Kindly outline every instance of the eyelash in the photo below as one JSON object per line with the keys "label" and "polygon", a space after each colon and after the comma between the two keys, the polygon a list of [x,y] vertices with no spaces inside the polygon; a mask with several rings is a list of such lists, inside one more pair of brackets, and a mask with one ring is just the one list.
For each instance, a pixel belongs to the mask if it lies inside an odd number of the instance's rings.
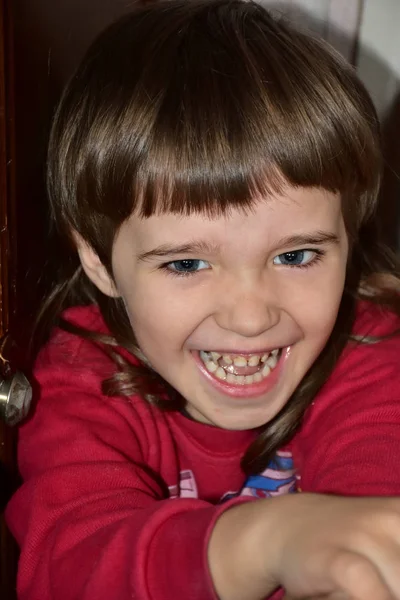
{"label": "eyelash", "polygon": [[292,268],[303,269],[307,269],[312,267],[319,263],[322,260],[326,253],[326,251],[321,249],[306,248],[285,252],[276,256],[282,256],[288,254],[299,252],[310,252],[314,253],[314,257],[308,262],[304,264],[296,265],[276,265],[281,266]]}
{"label": "eyelash", "polygon": [[159,268],[164,271],[169,275],[176,277],[189,277],[197,274],[201,271],[206,269],[202,269],[197,271],[175,271],[169,266],[179,262],[189,261],[196,262],[194,261],[203,262],[207,262],[200,259],[179,259],[181,260],[170,261],[159,266]]}
{"label": "eyelash", "polygon": [[[295,250],[282,253],[277,257],[297,252],[313,252],[315,256],[308,262],[304,264],[296,265],[275,265],[286,267],[293,269],[307,269],[312,267],[320,262],[326,254],[325,250],[319,249],[307,248]],[[186,260],[191,261],[208,262],[206,261],[201,261],[201,259],[179,259],[181,260],[170,261],[162,264],[159,268],[160,270],[164,271],[169,275],[176,277],[189,277],[193,276],[206,269],[201,269],[197,271],[175,271],[169,267],[175,263],[182,262]]]}

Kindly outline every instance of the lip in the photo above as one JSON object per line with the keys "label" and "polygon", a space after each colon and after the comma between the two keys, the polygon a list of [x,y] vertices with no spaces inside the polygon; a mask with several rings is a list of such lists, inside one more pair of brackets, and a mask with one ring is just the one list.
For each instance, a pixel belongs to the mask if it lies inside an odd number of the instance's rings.
{"label": "lip", "polygon": [[[289,356],[291,347],[282,348],[280,359],[276,366],[267,377],[260,382],[256,382],[252,384],[240,385],[234,385],[230,384],[224,380],[220,380],[209,373],[199,355],[199,351],[192,351],[192,355],[201,373],[210,384],[217,390],[227,396],[238,398],[248,398],[260,396],[269,392],[276,384],[279,378]],[[247,354],[256,354],[252,352]]]}

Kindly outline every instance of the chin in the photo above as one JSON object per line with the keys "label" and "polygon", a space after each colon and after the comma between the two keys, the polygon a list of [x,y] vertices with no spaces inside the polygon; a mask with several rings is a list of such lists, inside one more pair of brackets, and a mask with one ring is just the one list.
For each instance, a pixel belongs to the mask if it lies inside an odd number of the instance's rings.
{"label": "chin", "polygon": [[270,415],[266,416],[255,416],[243,417],[243,415],[239,415],[234,417],[222,416],[209,421],[214,426],[222,429],[234,431],[245,431],[250,430],[257,429],[265,425],[271,421],[275,415],[271,416]]}

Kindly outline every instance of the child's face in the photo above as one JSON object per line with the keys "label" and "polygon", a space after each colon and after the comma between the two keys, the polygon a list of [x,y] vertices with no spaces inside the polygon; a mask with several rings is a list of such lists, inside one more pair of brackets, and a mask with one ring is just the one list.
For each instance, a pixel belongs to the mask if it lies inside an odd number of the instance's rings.
{"label": "child's face", "polygon": [[185,217],[168,214],[143,219],[133,216],[123,225],[116,238],[113,255],[113,266],[117,290],[123,297],[138,343],[155,370],[187,399],[187,410],[195,419],[229,429],[255,428],[271,420],[285,404],[324,346],[335,323],[344,285],[348,247],[339,196],[322,190],[289,188],[284,194],[254,204],[254,210],[247,215],[234,209],[229,216],[211,219],[196,215]]}

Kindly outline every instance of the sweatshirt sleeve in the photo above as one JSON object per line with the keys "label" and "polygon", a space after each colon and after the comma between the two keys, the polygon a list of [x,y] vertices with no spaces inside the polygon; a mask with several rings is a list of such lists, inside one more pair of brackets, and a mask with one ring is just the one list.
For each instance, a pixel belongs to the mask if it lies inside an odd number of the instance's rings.
{"label": "sweatshirt sleeve", "polygon": [[[140,419],[132,426],[131,407],[126,399],[103,397],[99,391],[100,379],[97,372],[84,372],[66,361],[62,366],[39,367],[37,373],[41,390],[41,397],[33,416],[20,430],[19,451],[19,464],[24,483],[12,499],[7,509],[7,521],[21,548],[18,581],[19,600],[178,600],[216,600],[207,565],[206,554],[208,537],[219,514],[230,507],[235,501],[216,506],[198,499],[169,499],[165,484],[158,473],[149,468],[146,453],[155,449],[145,447],[146,429]],[[100,360],[99,369],[106,375]]]}
{"label": "sweatshirt sleeve", "polygon": [[302,429],[293,443],[293,454],[299,473],[299,487],[302,491],[352,495],[399,496],[400,490],[400,339],[396,336],[374,344],[360,344],[346,351],[336,369],[310,408]]}

